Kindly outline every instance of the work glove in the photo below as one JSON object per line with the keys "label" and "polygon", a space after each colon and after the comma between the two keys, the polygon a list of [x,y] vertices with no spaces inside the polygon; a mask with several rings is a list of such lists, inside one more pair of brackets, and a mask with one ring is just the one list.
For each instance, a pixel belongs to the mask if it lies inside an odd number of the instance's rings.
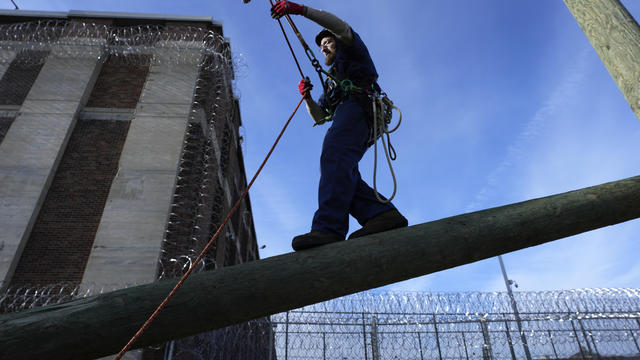
{"label": "work glove", "polygon": [[275,3],[275,4],[271,9],[271,16],[275,19],[277,19],[288,14],[298,15],[302,15],[304,11],[304,5],[299,4],[285,0],[282,0]]}
{"label": "work glove", "polygon": [[310,81],[311,80],[307,77],[299,81],[298,87],[300,94],[303,95],[304,99],[310,99],[311,97],[310,91],[312,90],[313,86]]}

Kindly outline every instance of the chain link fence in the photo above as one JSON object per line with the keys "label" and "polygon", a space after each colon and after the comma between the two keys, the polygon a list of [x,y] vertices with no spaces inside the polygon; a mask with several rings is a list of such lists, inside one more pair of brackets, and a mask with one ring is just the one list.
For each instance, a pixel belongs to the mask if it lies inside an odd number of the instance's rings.
{"label": "chain link fence", "polygon": [[589,289],[583,290],[514,293],[518,311],[514,312],[507,293],[363,293],[272,316],[271,320],[274,331],[277,359],[293,360],[314,359],[524,359],[640,359],[640,291],[630,289]]}
{"label": "chain link fence", "polygon": [[[267,360],[344,359],[440,359],[634,359],[640,359],[640,289],[583,289],[577,290],[514,293],[516,312],[507,293],[387,293],[365,292],[317,304],[161,345],[150,349],[162,353],[163,359],[263,359]],[[87,289],[60,287],[16,288],[0,294],[0,307],[5,313],[56,303],[109,291],[105,288]]]}

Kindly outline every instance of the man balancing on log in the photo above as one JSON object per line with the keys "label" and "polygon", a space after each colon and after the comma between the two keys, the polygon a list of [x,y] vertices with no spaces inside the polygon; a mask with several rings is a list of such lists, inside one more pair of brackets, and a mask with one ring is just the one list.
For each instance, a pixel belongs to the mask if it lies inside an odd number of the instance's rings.
{"label": "man balancing on log", "polygon": [[271,16],[276,19],[286,15],[302,15],[323,27],[314,40],[325,56],[325,65],[330,66],[327,77],[324,93],[317,102],[312,99],[310,92],[312,85],[307,77],[299,82],[300,93],[304,96],[307,110],[317,125],[329,121],[333,122],[325,134],[320,161],[321,173],[318,196],[318,209],[315,213],[310,232],[293,238],[292,247],[297,251],[344,240],[348,231],[348,215],[352,215],[363,227],[349,235],[350,239],[407,226],[409,222],[396,208],[362,180],[358,167],[359,162],[366,151],[376,139],[372,137],[373,114],[371,95],[373,91],[380,89],[377,83],[378,75],[367,48],[359,36],[348,24],[331,13],[288,1],[279,1],[271,9]]}

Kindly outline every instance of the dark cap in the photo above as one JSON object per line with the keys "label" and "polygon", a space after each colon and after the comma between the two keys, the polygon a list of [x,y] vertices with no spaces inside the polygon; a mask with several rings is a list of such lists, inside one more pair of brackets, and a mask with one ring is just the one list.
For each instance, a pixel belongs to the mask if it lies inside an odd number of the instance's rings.
{"label": "dark cap", "polygon": [[337,36],[327,29],[324,29],[318,33],[315,38],[316,45],[317,44],[320,48],[322,39],[326,37],[331,37],[335,38]]}

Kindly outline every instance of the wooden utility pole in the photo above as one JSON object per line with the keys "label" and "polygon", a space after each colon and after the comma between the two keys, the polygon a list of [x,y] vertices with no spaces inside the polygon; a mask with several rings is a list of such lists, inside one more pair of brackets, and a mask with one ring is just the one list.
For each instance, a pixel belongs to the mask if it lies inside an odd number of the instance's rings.
{"label": "wooden utility pole", "polygon": [[584,32],[628,102],[635,115],[640,119],[640,27],[624,6],[619,0],[563,0]]}
{"label": "wooden utility pole", "polygon": [[[640,176],[547,197],[466,214],[306,250],[192,275],[137,343],[137,347],[155,344],[219,328],[454,267],[640,217]],[[176,280],[166,280],[65,303],[0,316],[0,359],[91,359],[118,352],[174,286]]]}

